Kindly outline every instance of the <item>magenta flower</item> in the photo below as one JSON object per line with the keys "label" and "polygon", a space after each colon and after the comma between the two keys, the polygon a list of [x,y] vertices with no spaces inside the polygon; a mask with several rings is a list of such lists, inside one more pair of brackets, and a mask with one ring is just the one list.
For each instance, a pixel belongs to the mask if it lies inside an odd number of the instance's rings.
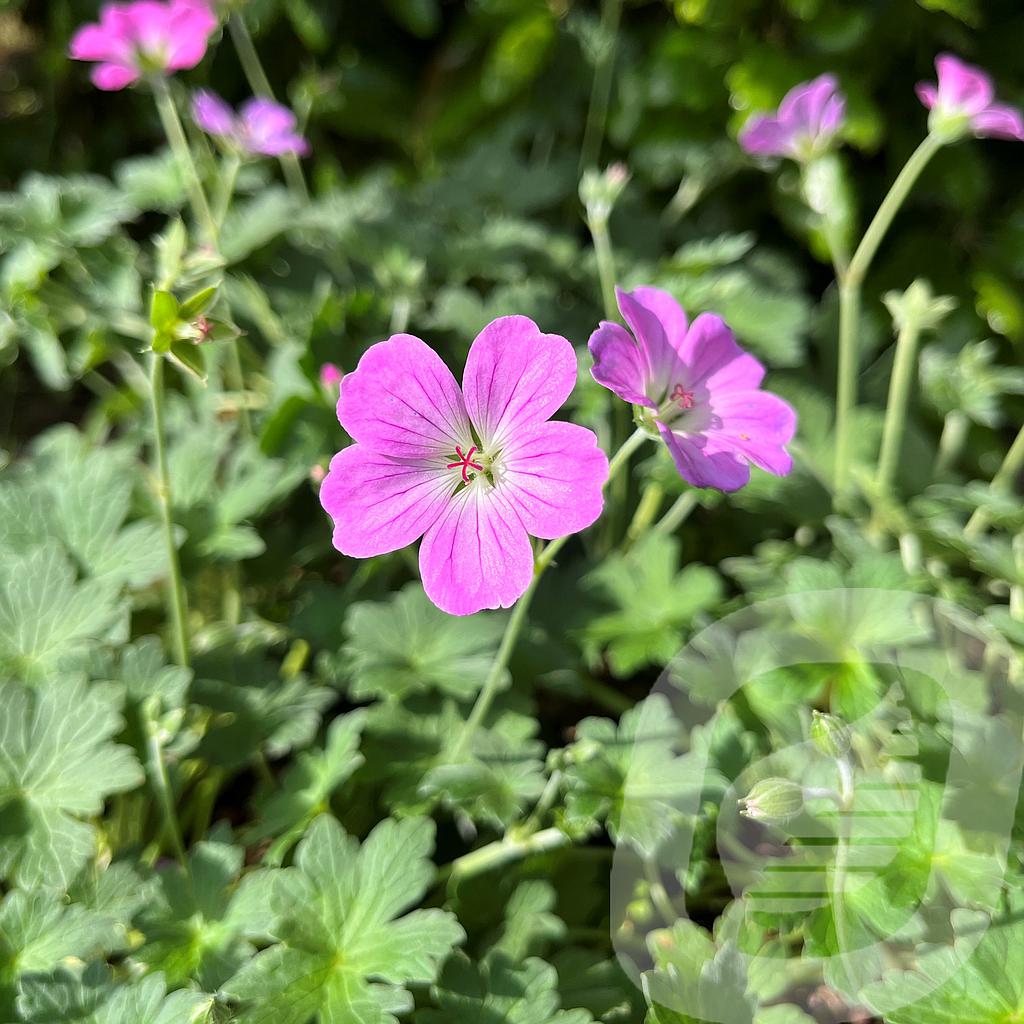
{"label": "magenta flower", "polygon": [[991,77],[980,68],[966,63],[949,54],[942,54],[936,58],[937,85],[925,82],[919,83],[916,88],[918,97],[931,112],[929,123],[930,128],[957,136],[971,132],[980,137],[990,137],[1024,141],[1024,119],[1020,110],[1008,105],[994,102],[995,92]]}
{"label": "magenta flower", "polygon": [[740,132],[739,142],[747,152],[756,155],[789,157],[799,161],[809,160],[825,152],[843,123],[845,111],[845,97],[839,92],[836,78],[828,73],[811,81],[797,85],[785,95],[775,115],[762,114],[751,117]]}
{"label": "magenta flower", "polygon": [[157,72],[164,74],[196,66],[205,54],[209,38],[219,22],[204,0],[137,0],[130,3],[110,3],[102,6],[99,23],[83,25],[72,38],[68,52],[73,59],[98,63],[91,73],[92,82],[102,90],[119,90],[135,82],[145,74]]}
{"label": "magenta flower", "polygon": [[211,135],[225,138],[250,155],[278,156],[288,153],[305,156],[309,150],[308,142],[296,132],[296,117],[291,110],[267,98],[253,98],[244,102],[237,115],[228,104],[212,92],[201,90],[194,95],[192,107],[194,120],[202,130]]}
{"label": "magenta flower", "polygon": [[507,316],[491,322],[476,338],[467,357],[462,389],[438,355],[419,339],[404,333],[372,346],[341,383],[338,419],[356,443],[333,456],[320,501],[334,522],[333,545],[344,554],[363,558],[399,549],[423,537],[418,560],[426,594],[438,607],[451,614],[464,615],[486,608],[509,607],[523,594],[533,577],[534,561],[530,536],[552,540],[590,526],[601,514],[608,463],[592,432],[572,423],[548,420],[569,396],[576,381],[577,361],[571,344],[561,336],[544,334],[525,316]]}
{"label": "magenta flower", "polygon": [[795,433],[796,412],[778,396],[759,389],[765,370],[758,360],[741,349],[721,317],[704,312],[688,325],[685,313],[672,296],[651,286],[628,292],[617,290],[618,306],[629,329],[604,321],[591,337],[589,345],[594,361],[592,377],[619,397],[650,412],[643,414],[664,439],[682,477],[695,486],[734,491],[749,482],[750,462],[779,477],[788,474],[793,466],[785,446]]}

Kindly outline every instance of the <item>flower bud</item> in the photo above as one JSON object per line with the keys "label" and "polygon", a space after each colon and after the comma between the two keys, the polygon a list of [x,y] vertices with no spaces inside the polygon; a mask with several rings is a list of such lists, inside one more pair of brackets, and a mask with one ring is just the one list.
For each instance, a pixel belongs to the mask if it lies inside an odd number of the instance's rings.
{"label": "flower bud", "polygon": [[800,813],[804,805],[803,789],[799,784],[783,778],[768,778],[757,783],[750,791],[745,800],[741,801],[741,813],[754,820],[770,823],[777,823],[787,821]]}
{"label": "flower bud", "polygon": [[811,739],[819,750],[827,756],[835,758],[843,757],[849,752],[851,744],[851,734],[848,725],[836,716],[819,712],[812,711]]}
{"label": "flower bud", "polygon": [[588,219],[592,221],[606,221],[630,179],[630,172],[624,164],[617,163],[609,166],[602,173],[592,168],[585,171],[580,183],[579,194],[587,213]]}

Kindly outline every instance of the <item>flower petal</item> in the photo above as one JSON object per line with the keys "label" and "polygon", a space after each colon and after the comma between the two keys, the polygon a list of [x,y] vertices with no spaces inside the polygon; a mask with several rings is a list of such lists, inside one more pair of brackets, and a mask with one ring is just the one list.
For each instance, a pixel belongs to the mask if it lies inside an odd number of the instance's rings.
{"label": "flower petal", "polygon": [[915,92],[922,104],[930,110],[934,107],[938,100],[938,94],[935,84],[928,82],[919,82],[915,87]]}
{"label": "flower petal", "polygon": [[630,293],[635,300],[653,313],[661,325],[669,345],[678,352],[681,348],[687,332],[688,324],[686,313],[676,299],[667,291],[651,286],[642,286],[636,288]]}
{"label": "flower petal", "polygon": [[724,491],[735,491],[746,485],[750,477],[749,466],[729,451],[706,452],[706,438],[673,432],[664,424],[659,422],[658,428],[681,476],[694,486],[712,488]]}
{"label": "flower petal", "polygon": [[304,153],[309,149],[304,139],[295,132],[296,118],[291,110],[269,99],[260,97],[249,100],[242,106],[240,114],[244,132],[243,140],[250,153],[275,156],[287,152]]}
{"label": "flower petal", "polygon": [[745,390],[757,388],[764,376],[765,370],[762,364],[738,345],[732,331],[720,317],[714,314],[704,313],[696,318],[688,331],[680,352],[683,363],[689,368],[688,386],[705,388],[712,393],[740,389]]}
{"label": "flower petal", "polygon": [[799,84],[789,91],[780,103],[778,113],[779,121],[794,131],[817,135],[820,129],[823,117],[830,100],[836,96],[838,85],[836,78],[830,74],[824,74],[812,80]]}
{"label": "flower petal", "polygon": [[451,615],[468,615],[485,608],[510,607],[526,591],[533,577],[533,552],[527,532],[516,513],[496,489],[479,479],[450,499],[442,515],[426,532],[418,555],[425,593],[436,606]]}
{"label": "flower petal", "polygon": [[656,402],[645,394],[646,381],[646,363],[638,345],[631,335],[621,325],[604,321],[591,336],[588,346],[594,362],[591,372],[593,379],[628,403],[646,406],[653,409],[657,408]]}
{"label": "flower petal", "polygon": [[1020,110],[1005,104],[994,103],[971,118],[971,125],[976,134],[987,137],[999,138],[1024,142],[1024,116]]}
{"label": "flower petal", "polygon": [[938,100],[944,108],[972,116],[979,113],[991,104],[994,98],[994,87],[991,77],[980,68],[966,63],[951,54],[941,54],[936,59],[935,63],[938,80]]}
{"label": "flower petal", "polygon": [[236,120],[232,108],[220,97],[208,90],[199,90],[194,94],[192,102],[192,111],[195,122],[203,131],[211,135],[222,136],[231,135],[236,129]]}
{"label": "flower petal", "polygon": [[648,308],[635,293],[616,289],[617,302],[623,318],[639,344],[646,366],[646,385],[643,392],[656,402],[662,401],[669,389],[674,377],[678,375],[679,356],[669,342],[666,325],[661,322],[657,311]]}
{"label": "flower petal", "polygon": [[713,425],[707,430],[708,452],[731,451],[738,453],[763,469],[776,475],[786,475],[792,470],[792,460],[784,447],[793,437],[796,427],[796,413],[784,400],[769,392],[749,390],[725,393],[712,399]]}
{"label": "flower petal", "polygon": [[604,506],[603,487],[608,477],[608,461],[592,431],[572,423],[552,421],[535,426],[515,435],[503,454],[501,475],[497,488],[513,507],[530,535],[545,539],[555,539],[585,529],[598,519]]}
{"label": "flower petal", "polygon": [[378,452],[396,457],[417,458],[448,455],[457,446],[471,442],[471,430],[461,392],[449,369],[435,352],[421,340],[410,335],[396,335],[369,348],[354,371],[343,377],[338,405],[339,421],[354,440],[368,445]]}
{"label": "flower petal", "polygon": [[742,148],[750,154],[768,156],[782,156],[788,154],[791,138],[791,131],[782,125],[778,118],[768,115],[755,115],[748,120],[739,133],[738,140]]}
{"label": "flower petal", "polygon": [[122,40],[97,24],[86,24],[76,31],[69,44],[69,56],[73,59],[85,61],[109,61],[126,55],[129,49]]}
{"label": "flower petal", "polygon": [[203,0],[171,0],[171,9],[167,23],[168,69],[177,70],[193,68],[202,60],[206,52],[208,41],[219,21]]}
{"label": "flower petal", "polygon": [[577,361],[572,345],[562,336],[543,334],[532,320],[523,316],[507,316],[495,320],[486,326],[473,342],[468,355],[463,381],[466,409],[483,442],[499,448],[514,431],[545,421],[565,402],[577,381]]}
{"label": "flower petal", "polygon": [[122,89],[140,79],[140,73],[135,67],[125,65],[108,63],[99,65],[93,69],[90,76],[92,81],[99,89],[107,91],[114,91]]}
{"label": "flower petal", "polygon": [[450,501],[453,488],[451,477],[435,466],[416,460],[401,460],[378,454],[356,443],[335,455],[320,491],[321,504],[334,521],[333,544],[341,553],[354,557],[364,558],[400,549],[417,540],[442,514]]}

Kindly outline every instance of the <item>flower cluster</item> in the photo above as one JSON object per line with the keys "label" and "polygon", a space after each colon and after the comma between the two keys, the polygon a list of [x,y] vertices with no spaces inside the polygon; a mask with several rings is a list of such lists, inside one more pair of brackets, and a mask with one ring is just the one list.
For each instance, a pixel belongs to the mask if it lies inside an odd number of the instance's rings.
{"label": "flower cluster", "polygon": [[204,57],[209,39],[219,23],[205,0],[138,0],[133,3],[109,3],[102,8],[99,22],[82,26],[72,38],[69,50],[72,59],[98,63],[91,76],[94,85],[103,90],[121,90],[148,74],[166,74],[196,66]]}
{"label": "flower cluster", "polygon": [[244,102],[237,113],[220,97],[209,91],[201,90],[193,98],[192,112],[195,122],[206,133],[223,139],[243,152],[252,155],[279,156],[289,153],[302,156],[309,152],[308,142],[296,132],[296,117],[291,110],[267,98],[257,97]]}

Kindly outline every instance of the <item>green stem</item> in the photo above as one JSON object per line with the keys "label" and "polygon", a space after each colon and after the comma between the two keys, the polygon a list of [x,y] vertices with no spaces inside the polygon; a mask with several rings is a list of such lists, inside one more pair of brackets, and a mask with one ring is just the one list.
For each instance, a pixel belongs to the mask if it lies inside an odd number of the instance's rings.
{"label": "green stem", "polygon": [[168,143],[186,181],[194,216],[210,244],[214,244],[217,236],[217,228],[189,147],[187,139],[166,79],[162,76],[154,76],[151,81],[157,108]]}
{"label": "green stem", "polygon": [[945,415],[942,432],[940,437],[934,471],[935,476],[941,476],[957,461],[966,441],[969,428],[969,421],[965,414],[958,410],[953,410]]}
{"label": "green stem", "polygon": [[900,453],[908,414],[909,400],[916,362],[920,325],[911,319],[900,330],[897,338],[895,355],[886,408],[878,467],[878,483],[883,493],[891,490]]}
{"label": "green stem", "polygon": [[936,136],[928,134],[901,170],[866,231],[839,282],[840,309],[835,452],[835,498],[840,501],[847,488],[850,461],[851,415],[856,404],[859,366],[858,335],[862,284],[880,245],[894,218],[926,165],[944,143]]}
{"label": "green stem", "polygon": [[848,954],[851,945],[848,941],[845,896],[846,879],[851,833],[852,816],[854,804],[854,794],[852,766],[846,757],[837,759],[840,779],[838,829],[835,860],[833,868],[832,905],[839,958],[844,967],[845,981],[850,983],[854,981],[852,974],[847,968]]}
{"label": "green stem", "polygon": [[615,293],[616,277],[614,256],[606,218],[588,218],[588,224],[592,237],[598,269],[604,312],[607,320],[617,321],[619,317]]}
{"label": "green stem", "polygon": [[168,596],[172,622],[175,660],[180,666],[189,666],[189,648],[187,626],[187,600],[174,537],[170,476],[166,448],[164,413],[163,355],[153,353],[151,359],[150,385],[152,409],[153,437],[153,449],[156,466],[156,488],[168,565],[170,590]]}
{"label": "green stem", "polygon": [[[1009,491],[1015,479],[1024,467],[1024,426],[1022,426],[1001,465],[991,481],[990,490],[996,493],[1005,493]],[[972,514],[964,529],[965,536],[973,536],[981,532],[988,526],[989,516],[984,509],[979,508]]]}
{"label": "green stem", "polygon": [[225,167],[221,176],[221,187],[215,221],[218,240],[231,204],[233,197],[238,174],[241,166],[241,159],[237,153],[233,153],[225,159]]}
{"label": "green stem", "polygon": [[657,522],[651,532],[658,535],[671,535],[686,520],[699,503],[699,498],[697,490],[688,490],[679,496],[662,519]]}
{"label": "green stem", "polygon": [[649,485],[642,494],[633,517],[626,532],[626,545],[632,544],[644,534],[659,511],[664,497],[664,490],[661,485],[655,482]]}
{"label": "green stem", "polygon": [[325,812],[327,808],[318,804],[304,813],[302,817],[270,846],[262,859],[263,866],[270,867],[280,867],[288,853],[292,848],[302,837],[313,820],[320,814]]}
{"label": "green stem", "polygon": [[169,837],[174,853],[181,864],[187,868],[187,853],[179,827],[173,798],[163,756],[163,751],[159,735],[159,724],[150,718],[145,721],[146,735],[147,772],[163,817],[164,825],[164,835]]}
{"label": "green stem", "polygon": [[500,840],[464,855],[439,871],[439,882],[456,883],[503,866],[531,855],[557,849],[570,844],[570,837],[558,828],[549,828],[526,836],[521,836],[513,833]]}
{"label": "green stem", "polygon": [[[264,70],[250,33],[242,15],[236,11],[228,18],[228,27],[231,38],[248,83],[254,94],[275,100],[274,92]],[[292,152],[279,157],[282,170],[289,187],[293,194],[304,203],[308,203],[309,195],[304,176],[298,156]]]}
{"label": "green stem", "polygon": [[[510,617],[494,660],[469,716],[451,748],[445,753],[449,763],[456,763],[466,751],[476,731],[486,716],[498,691],[498,687],[526,619],[526,614],[542,575],[572,534],[550,541],[536,558],[533,577],[526,591],[516,604]],[[649,436],[643,429],[637,429],[615,454],[609,464],[609,481],[613,478],[628,461],[630,456]]]}
{"label": "green stem", "polygon": [[621,0],[603,0],[601,9],[600,34],[600,51],[596,64],[580,157],[579,168],[580,172],[594,166],[599,156],[604,134],[613,79],[618,32],[621,13]]}

